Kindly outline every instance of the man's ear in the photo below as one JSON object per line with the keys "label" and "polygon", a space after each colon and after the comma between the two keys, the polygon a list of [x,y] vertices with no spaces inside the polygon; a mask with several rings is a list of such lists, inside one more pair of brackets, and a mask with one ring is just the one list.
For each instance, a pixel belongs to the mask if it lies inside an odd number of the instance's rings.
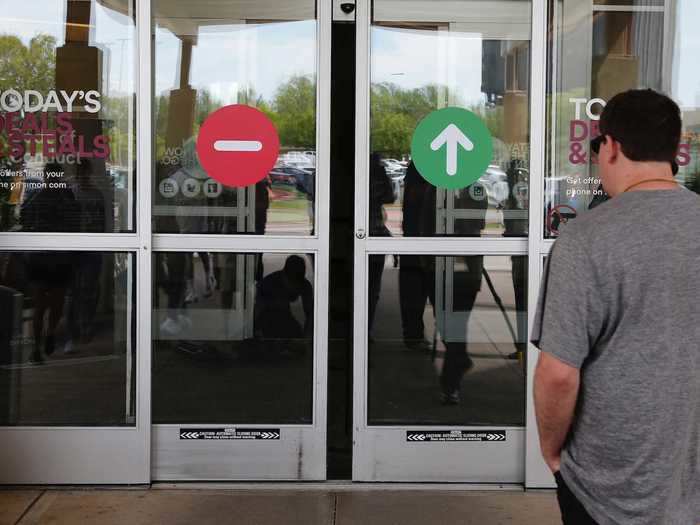
{"label": "man's ear", "polygon": [[618,161],[621,154],[621,144],[609,135],[606,135],[606,143],[609,144],[609,162],[614,163]]}

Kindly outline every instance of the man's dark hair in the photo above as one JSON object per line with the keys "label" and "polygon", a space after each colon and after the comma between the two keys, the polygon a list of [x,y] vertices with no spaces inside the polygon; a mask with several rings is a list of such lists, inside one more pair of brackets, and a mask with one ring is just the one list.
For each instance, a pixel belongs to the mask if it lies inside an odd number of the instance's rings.
{"label": "man's dark hair", "polygon": [[608,135],[620,143],[624,155],[632,161],[642,161],[674,162],[678,151],[682,126],[680,110],[677,104],[670,98],[651,89],[631,90],[618,94],[610,100],[601,114],[600,123],[600,135]]}
{"label": "man's dark hair", "polygon": [[306,269],[305,262],[303,258],[297,255],[291,255],[286,259],[284,267],[284,271],[288,278],[293,281],[298,282],[303,281],[305,277]]}

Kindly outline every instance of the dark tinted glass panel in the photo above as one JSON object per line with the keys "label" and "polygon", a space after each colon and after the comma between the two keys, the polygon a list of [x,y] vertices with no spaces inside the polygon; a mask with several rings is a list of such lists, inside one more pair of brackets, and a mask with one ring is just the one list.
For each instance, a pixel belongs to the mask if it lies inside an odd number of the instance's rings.
{"label": "dark tinted glass panel", "polygon": [[120,426],[135,425],[135,321],[136,317],[134,256],[129,253],[82,252],[0,252],[0,393],[0,425],[25,426]]}
{"label": "dark tinted glass panel", "polygon": [[368,424],[373,425],[524,425],[526,372],[524,357],[527,334],[527,258],[523,256],[466,256],[370,255],[369,260],[369,407]]}
{"label": "dark tinted glass panel", "polygon": [[[185,4],[175,0],[153,0],[155,51],[155,165],[153,195],[154,231],[168,233],[286,235],[313,234],[316,173],[316,35],[315,2],[311,0],[288,2],[234,0]],[[215,132],[209,133],[212,115],[218,111],[229,112]],[[273,131],[272,135],[260,135],[258,123],[262,120],[268,122]],[[272,136],[278,137],[279,149],[275,155]],[[246,117],[237,116],[241,105],[247,109]],[[253,144],[252,149],[239,149],[243,143]],[[208,149],[210,154],[202,158],[201,152]],[[256,167],[260,162],[263,167],[259,174]],[[269,150],[271,162],[266,161]]]}
{"label": "dark tinted glass panel", "polygon": [[0,152],[0,231],[83,232],[130,232],[135,230],[136,139],[135,122],[135,33],[134,2],[126,0],[117,2],[49,0],[26,2],[0,0]]}
{"label": "dark tinted glass panel", "polygon": [[153,367],[153,422],[161,423],[311,423],[313,391],[313,260],[311,255],[186,252],[166,252],[154,256]]}

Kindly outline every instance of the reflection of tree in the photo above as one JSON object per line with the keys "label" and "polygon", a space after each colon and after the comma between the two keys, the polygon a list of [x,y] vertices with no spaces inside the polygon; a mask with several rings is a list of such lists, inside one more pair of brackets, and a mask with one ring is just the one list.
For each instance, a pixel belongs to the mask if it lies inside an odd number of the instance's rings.
{"label": "reflection of tree", "polygon": [[129,142],[131,142],[131,153],[135,155],[136,147],[136,142],[138,133],[130,133],[129,121],[133,123],[135,116],[133,113],[132,97],[128,95],[124,96],[111,96],[102,98],[102,108],[101,117],[104,123],[104,133],[109,137],[110,152],[110,160],[112,164],[127,168],[133,160],[129,158],[130,149]]}
{"label": "reflection of tree", "polygon": [[54,36],[41,34],[32,38],[26,47],[18,37],[9,35],[0,35],[0,92],[9,89],[14,89],[21,92],[30,88],[44,93],[55,88],[55,52],[56,40]]}
{"label": "reflection of tree", "polygon": [[[21,94],[27,90],[36,90],[44,96],[49,92],[56,89],[55,81],[56,61],[56,38],[52,35],[40,34],[35,36],[25,45],[18,37],[11,35],[0,35],[0,93],[13,88]],[[135,136],[128,137],[129,120],[133,118],[130,105],[132,96],[105,96],[101,98],[102,106],[101,118],[105,121],[105,133],[109,136],[112,162],[121,165],[128,165],[128,141],[132,140],[132,151],[135,151]],[[4,142],[6,138],[3,134],[0,138],[0,147],[6,152]],[[3,162],[8,160],[4,157]]]}
{"label": "reflection of tree", "polygon": [[[409,154],[412,135],[418,123],[429,113],[447,105],[461,107],[465,107],[454,94],[450,94],[446,87],[433,84],[429,84],[420,88],[406,89],[390,83],[378,83],[371,86],[371,133],[372,151],[381,153],[387,156],[399,157]],[[494,137],[502,139],[503,117],[503,106],[487,107],[482,105],[466,107],[481,117]]]}
{"label": "reflection of tree", "polygon": [[[371,130],[372,150],[386,155],[398,157],[409,154],[411,138],[418,122],[429,113],[445,105],[438,102],[450,100],[452,105],[463,106],[454,95],[450,96],[446,87],[431,84],[413,89],[405,89],[391,83],[379,83],[371,85]],[[314,149],[316,134],[316,83],[313,76],[298,75],[290,78],[279,86],[271,100],[266,100],[253,89],[242,90],[237,93],[237,102],[256,107],[269,116],[277,128],[282,146],[287,149]],[[225,104],[206,89],[197,88],[194,130],[195,135],[206,117]],[[157,157],[164,156],[169,99],[167,93],[158,97],[155,104],[157,112],[155,124]],[[503,125],[503,107],[472,106],[468,108],[483,118],[494,137],[501,138]]]}
{"label": "reflection of tree", "polygon": [[372,150],[390,156],[400,156],[406,154],[410,151],[410,143],[413,132],[419,121],[429,113],[438,108],[440,89],[435,85],[428,85],[422,88],[407,90],[390,83],[378,83],[371,86],[371,143]]}
{"label": "reflection of tree", "polygon": [[315,113],[316,99],[316,84],[314,78],[307,76],[295,76],[277,89],[271,108],[271,117],[277,128],[280,138],[281,144],[289,146],[307,149],[315,149],[316,129]]}
{"label": "reflection of tree", "polygon": [[[1,35],[0,40],[0,93],[13,88],[21,93],[28,89],[34,89],[43,93],[55,88],[55,51],[56,39],[49,35],[38,35],[32,38],[26,47],[18,37],[10,35]],[[9,208],[5,206],[10,196],[10,190],[6,188],[0,188],[0,203],[2,207],[1,224],[7,224],[9,220]],[[7,142],[6,133],[1,133],[0,138],[0,151],[7,151]],[[9,166],[10,158],[4,154],[0,159],[0,167],[4,168]]]}
{"label": "reflection of tree", "polygon": [[[44,93],[55,88],[55,51],[56,39],[49,35],[38,35],[32,38],[26,47],[18,37],[10,35],[1,35],[0,40],[0,93],[13,88],[20,93],[28,89],[33,89]],[[6,134],[2,133],[0,137],[0,148],[6,152]],[[10,160],[6,157],[2,158],[3,164]]]}
{"label": "reflection of tree", "polygon": [[[316,84],[314,78],[309,76],[294,76],[279,87],[271,101],[267,101],[252,88],[239,90],[236,96],[237,103],[256,107],[269,116],[277,128],[282,146],[287,148],[314,149],[316,134]],[[200,126],[209,115],[226,104],[205,88],[197,88],[193,135],[197,134]],[[165,140],[169,107],[169,92],[156,97],[155,106],[157,112],[155,121],[156,133],[156,153],[158,158],[165,154]]]}

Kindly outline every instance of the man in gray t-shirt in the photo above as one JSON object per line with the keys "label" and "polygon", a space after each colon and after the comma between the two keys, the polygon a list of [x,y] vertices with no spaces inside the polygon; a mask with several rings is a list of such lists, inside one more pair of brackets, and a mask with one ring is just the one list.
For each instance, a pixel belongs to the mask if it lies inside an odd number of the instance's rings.
{"label": "man in gray t-shirt", "polygon": [[649,90],[619,94],[608,103],[600,119],[601,138],[594,140],[602,183],[611,199],[568,224],[553,247],[546,266],[532,341],[541,351],[535,376],[534,393],[542,453],[556,480],[564,524],[691,525],[700,524],[700,236],[700,197],[674,183],[673,174],[681,127],[679,108],[669,98]]}

